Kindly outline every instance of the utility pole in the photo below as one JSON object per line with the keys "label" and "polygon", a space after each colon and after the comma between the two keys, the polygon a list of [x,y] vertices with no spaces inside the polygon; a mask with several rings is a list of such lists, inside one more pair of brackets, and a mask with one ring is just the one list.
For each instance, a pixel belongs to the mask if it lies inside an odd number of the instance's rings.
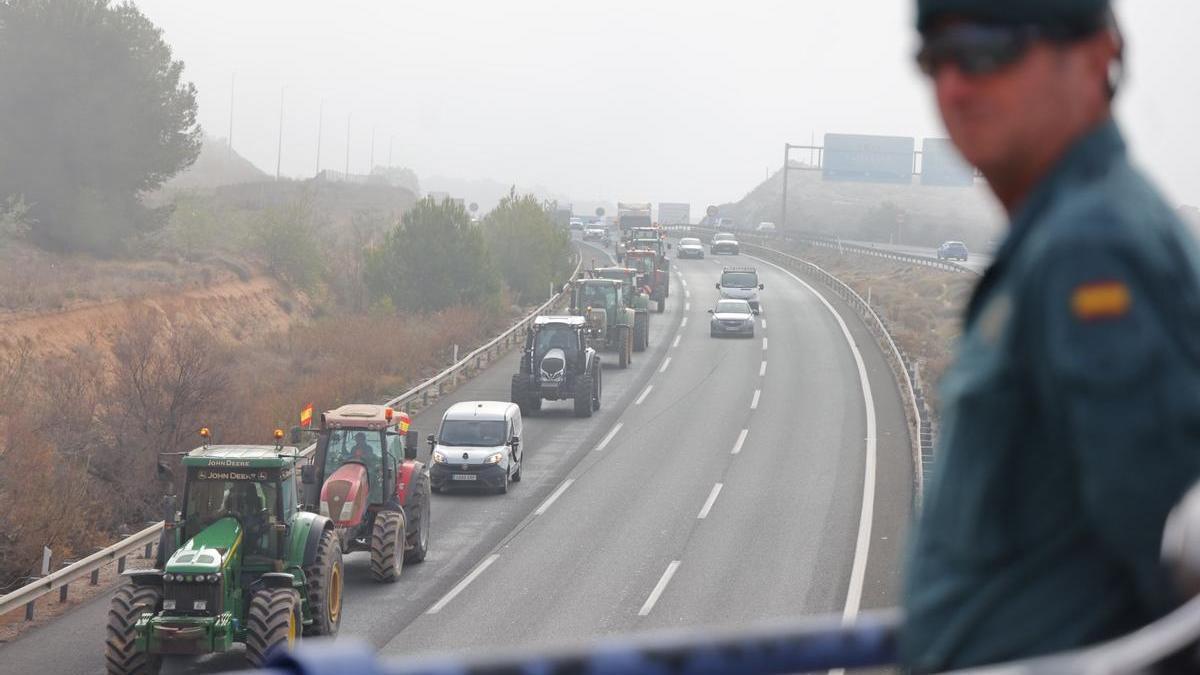
{"label": "utility pole", "polygon": [[375,156],[376,136],[377,126],[372,126],[372,132],[371,143],[370,160],[367,174],[370,175],[373,173],[375,165]]}
{"label": "utility pole", "polygon": [[392,161],[393,154],[392,154],[395,136],[391,135],[389,139],[388,164],[389,169],[393,166]]}
{"label": "utility pole", "polygon": [[281,165],[282,141],[284,106],[284,95],[285,89],[281,87],[280,104],[280,109],[278,133],[277,158],[277,164],[275,180],[280,181]]}
{"label": "utility pole", "polygon": [[232,149],[233,135],[234,97],[236,73],[231,74],[230,105],[230,113],[228,139],[228,159],[231,160],[233,151]]}
{"label": "utility pole", "polygon": [[321,145],[322,137],[323,117],[324,99],[322,99],[320,107],[317,137],[316,156],[316,175],[319,175],[321,171],[320,165]]}
{"label": "utility pole", "polygon": [[345,179],[349,181],[349,168],[350,148],[351,128],[352,112],[349,112],[347,120],[347,133],[346,148],[345,171]]}
{"label": "utility pole", "polygon": [[787,202],[789,163],[789,155],[790,145],[785,142],[782,175],[782,191],[781,214],[779,225],[779,230],[783,232],[787,231]]}

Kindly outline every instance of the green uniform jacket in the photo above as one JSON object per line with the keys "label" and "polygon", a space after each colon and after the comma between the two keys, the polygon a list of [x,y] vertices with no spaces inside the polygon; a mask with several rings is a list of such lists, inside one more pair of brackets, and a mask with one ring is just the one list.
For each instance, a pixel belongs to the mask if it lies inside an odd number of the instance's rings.
{"label": "green uniform jacket", "polygon": [[1078,141],[1016,214],[1008,237],[970,300],[956,362],[943,380],[943,424],[921,519],[911,546],[905,593],[906,625],[900,641],[904,663],[918,671],[940,670],[1054,652],[1110,638],[1159,617],[1177,604],[1159,560],[1161,535],[1167,514],[1200,474],[1200,260],[1193,239],[1161,197],[1129,163],[1117,125],[1110,121]]}

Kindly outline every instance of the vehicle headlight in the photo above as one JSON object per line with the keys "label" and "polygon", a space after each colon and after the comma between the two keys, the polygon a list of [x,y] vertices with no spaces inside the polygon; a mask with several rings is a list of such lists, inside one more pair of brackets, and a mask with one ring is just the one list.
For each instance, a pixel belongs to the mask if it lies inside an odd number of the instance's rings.
{"label": "vehicle headlight", "polygon": [[445,463],[446,461],[445,455],[439,451],[434,451],[431,456],[432,462],[435,463]]}
{"label": "vehicle headlight", "polygon": [[217,574],[212,574],[208,575],[208,581],[211,583],[216,583],[221,580],[221,576],[218,572]]}
{"label": "vehicle headlight", "polygon": [[503,452],[496,452],[486,458],[485,461],[486,464],[497,464],[502,461],[503,457]]}
{"label": "vehicle headlight", "polygon": [[164,581],[169,583],[174,581],[175,580],[175,576],[171,573],[167,573],[163,575],[163,579]]}

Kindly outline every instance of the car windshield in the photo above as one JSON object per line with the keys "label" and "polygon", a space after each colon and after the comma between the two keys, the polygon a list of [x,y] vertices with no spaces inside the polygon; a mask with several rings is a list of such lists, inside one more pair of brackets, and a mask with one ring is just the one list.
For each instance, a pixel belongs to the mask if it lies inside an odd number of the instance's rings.
{"label": "car windshield", "polygon": [[680,241],[680,246],[697,246],[701,244],[700,240],[695,238],[682,238]]}
{"label": "car windshield", "polygon": [[734,240],[734,236],[729,233],[716,233],[713,238],[714,241],[729,240]]}
{"label": "car windshield", "polygon": [[654,271],[655,260],[652,256],[645,255],[641,256],[631,257],[630,261],[640,273],[649,273]]}
{"label": "car windshield", "polygon": [[753,272],[724,272],[721,278],[721,286],[731,288],[755,288],[758,284],[757,275]]}
{"label": "car windshield", "polygon": [[717,303],[715,308],[714,313],[726,313],[749,314],[751,313],[750,305],[746,301],[740,300],[722,300]]}
{"label": "car windshield", "polygon": [[505,441],[505,420],[473,420],[447,420],[443,421],[439,437],[439,444],[449,446],[484,447],[494,447],[503,445]]}
{"label": "car windshield", "polygon": [[581,289],[578,303],[580,307],[599,307],[608,308],[616,304],[616,286],[609,284],[584,284]]}
{"label": "car windshield", "polygon": [[279,483],[275,480],[254,480],[261,475],[265,476],[266,472],[255,469],[219,469],[199,468],[189,471],[184,518],[184,535],[189,538],[196,536],[200,531],[224,517],[233,517],[242,525],[248,553],[261,553],[268,547],[267,524],[278,519],[278,497]]}
{"label": "car windshield", "polygon": [[539,357],[552,348],[559,348],[569,352],[576,347],[577,338],[574,330],[566,326],[550,326],[542,329],[536,334],[535,351]]}

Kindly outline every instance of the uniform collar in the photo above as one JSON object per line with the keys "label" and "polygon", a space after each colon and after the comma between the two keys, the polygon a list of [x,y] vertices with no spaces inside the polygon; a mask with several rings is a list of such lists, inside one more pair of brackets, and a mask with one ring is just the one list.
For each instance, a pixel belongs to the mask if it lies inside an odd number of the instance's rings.
{"label": "uniform collar", "polygon": [[976,314],[985,292],[1002,273],[1028,236],[1036,222],[1066,185],[1080,182],[1106,171],[1112,164],[1126,155],[1126,145],[1116,122],[1110,118],[1078,139],[1057,162],[1054,167],[1039,183],[1012,217],[1009,232],[996,254],[992,265],[987,269],[972,298],[967,315],[969,319]]}

